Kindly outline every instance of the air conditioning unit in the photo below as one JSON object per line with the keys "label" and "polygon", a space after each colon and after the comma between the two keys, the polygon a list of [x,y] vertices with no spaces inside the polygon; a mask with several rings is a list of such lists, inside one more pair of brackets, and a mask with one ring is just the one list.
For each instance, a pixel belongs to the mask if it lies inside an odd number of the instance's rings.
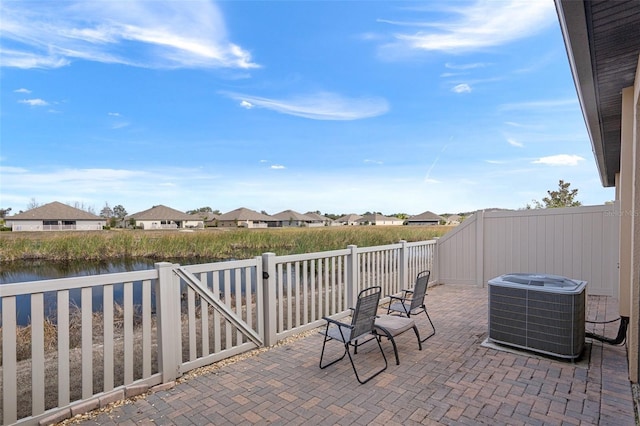
{"label": "air conditioning unit", "polygon": [[554,275],[513,273],[494,278],[488,282],[489,303],[489,341],[567,359],[576,359],[582,354],[585,342],[585,307],[587,282]]}

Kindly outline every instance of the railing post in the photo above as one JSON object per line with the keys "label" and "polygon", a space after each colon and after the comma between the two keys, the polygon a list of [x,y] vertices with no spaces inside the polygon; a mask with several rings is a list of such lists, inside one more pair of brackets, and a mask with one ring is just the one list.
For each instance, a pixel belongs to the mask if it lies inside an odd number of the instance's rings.
{"label": "railing post", "polygon": [[268,347],[277,343],[277,325],[276,316],[277,306],[276,283],[276,270],[275,253],[268,252],[262,255],[263,285],[263,312],[264,314],[262,319],[264,323],[264,346]]}
{"label": "railing post", "polygon": [[359,271],[358,262],[357,245],[349,245],[346,247],[350,250],[350,254],[347,255],[347,264],[346,287],[347,307],[355,307],[358,293]]}
{"label": "railing post", "polygon": [[155,267],[158,272],[158,278],[155,291],[156,295],[156,309],[158,336],[158,366],[161,373],[163,383],[167,383],[173,381],[178,377],[181,360],[181,333],[180,310],[180,291],[178,278],[173,272],[173,264],[168,262],[160,262],[155,264]]}
{"label": "railing post", "polygon": [[407,287],[409,280],[408,278],[409,274],[409,250],[407,246],[407,241],[403,240],[398,241],[401,245],[400,254],[399,277],[399,281],[400,289],[409,288]]}
{"label": "railing post", "polygon": [[434,282],[439,283],[440,255],[439,257],[440,238],[435,238],[436,242],[431,246],[432,250],[432,262],[431,269],[430,280]]}

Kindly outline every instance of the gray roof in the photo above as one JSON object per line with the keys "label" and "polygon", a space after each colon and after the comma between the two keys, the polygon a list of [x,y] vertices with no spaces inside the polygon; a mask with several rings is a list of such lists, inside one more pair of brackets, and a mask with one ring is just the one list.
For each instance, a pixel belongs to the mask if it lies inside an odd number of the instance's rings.
{"label": "gray roof", "polygon": [[195,220],[212,221],[217,219],[219,215],[215,214],[211,212],[198,212],[194,213],[190,213],[189,215],[190,215],[192,219],[190,220]]}
{"label": "gray roof", "polygon": [[353,214],[347,214],[335,220],[337,222],[355,222],[361,218],[363,217],[361,215]]}
{"label": "gray roof", "polygon": [[286,210],[270,216],[282,221],[292,220],[303,221],[315,221],[316,219],[304,214],[302,214],[292,210]]}
{"label": "gray roof", "polygon": [[371,214],[362,216],[358,221],[363,222],[370,222],[374,223],[378,221],[403,221],[403,220],[396,217],[390,217],[379,214],[375,213],[377,214]]}
{"label": "gray roof", "polygon": [[414,216],[409,217],[407,220],[411,222],[412,221],[436,221],[445,220],[443,217],[436,214],[430,211],[426,211],[422,213]]}
{"label": "gray roof", "polygon": [[304,215],[311,217],[313,220],[318,221],[322,221],[327,222],[325,221],[333,222],[333,220],[327,217],[322,215],[315,212],[308,212]]}
{"label": "gray roof", "polygon": [[242,207],[223,214],[218,217],[218,221],[231,221],[235,220],[242,221],[255,221],[272,222],[278,220],[272,217],[247,208]]}
{"label": "gray roof", "polygon": [[622,89],[633,85],[640,51],[640,1],[555,0],[556,7],[574,81],[603,186],[608,187],[615,185],[615,176],[620,170],[622,99]]}
{"label": "gray roof", "polygon": [[105,219],[93,214],[80,209],[75,208],[59,202],[53,202],[6,218],[6,220],[105,220]]}
{"label": "gray roof", "polygon": [[127,219],[132,218],[136,220],[171,220],[188,221],[199,220],[196,217],[178,210],[162,205],[158,205],[146,210],[127,216]]}

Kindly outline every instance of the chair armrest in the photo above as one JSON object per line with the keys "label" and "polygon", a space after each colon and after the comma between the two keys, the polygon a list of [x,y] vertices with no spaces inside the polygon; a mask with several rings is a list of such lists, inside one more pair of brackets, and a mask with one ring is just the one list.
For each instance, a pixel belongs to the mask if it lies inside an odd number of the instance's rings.
{"label": "chair armrest", "polygon": [[328,323],[332,323],[337,325],[341,327],[344,327],[352,329],[354,327],[350,324],[344,323],[337,320],[333,319],[329,317],[323,317],[322,319],[327,321]]}
{"label": "chair armrest", "polygon": [[405,297],[401,297],[392,295],[387,295],[386,297],[390,298],[392,300],[396,299],[394,300],[404,301],[405,299]]}

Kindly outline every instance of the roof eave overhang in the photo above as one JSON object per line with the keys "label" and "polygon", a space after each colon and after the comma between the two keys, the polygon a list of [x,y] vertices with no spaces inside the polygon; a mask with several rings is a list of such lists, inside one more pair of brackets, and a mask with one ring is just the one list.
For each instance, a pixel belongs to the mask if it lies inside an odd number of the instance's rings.
{"label": "roof eave overhang", "polygon": [[589,40],[589,28],[587,23],[584,5],[583,1],[567,0],[555,0],[558,17],[578,97],[594,154],[602,185],[606,187],[614,186],[616,182],[611,182],[607,172],[607,166],[604,154],[604,141],[602,134],[597,97],[597,89],[594,78],[594,72],[592,62],[591,48]]}

